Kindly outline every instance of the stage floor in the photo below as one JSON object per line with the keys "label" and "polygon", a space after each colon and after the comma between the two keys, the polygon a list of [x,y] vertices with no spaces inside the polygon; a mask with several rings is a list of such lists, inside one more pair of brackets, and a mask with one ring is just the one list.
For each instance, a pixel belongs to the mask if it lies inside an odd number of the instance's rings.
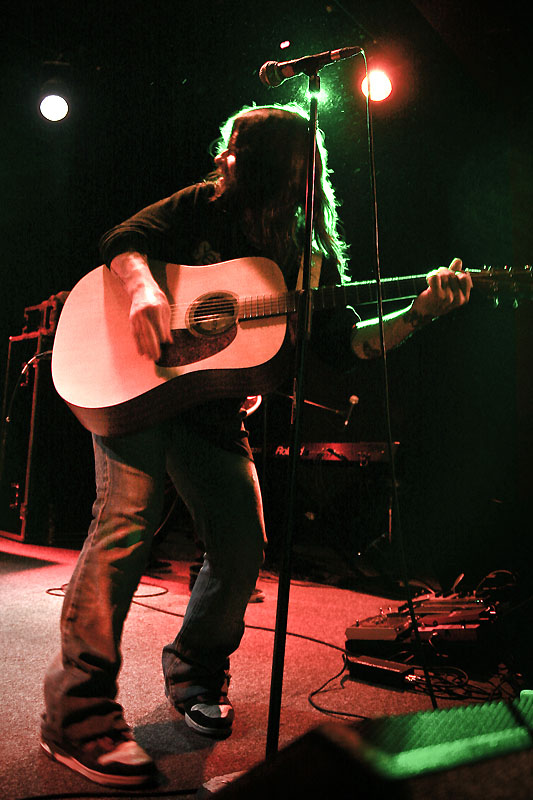
{"label": "stage floor", "polygon": [[[262,572],[258,584],[264,595],[264,602],[248,604],[244,640],[232,659],[231,697],[237,716],[231,738],[216,743],[191,731],[165,699],[160,664],[162,647],[175,637],[189,599],[189,560],[172,560],[169,572],[144,576],[125,625],[119,699],[141,745],[156,759],[161,775],[158,791],[192,798],[207,781],[234,772],[244,772],[265,759],[278,580],[274,572]],[[63,591],[77,558],[78,551],[20,543],[0,536],[0,601],[2,610],[3,674],[2,734],[0,748],[0,795],[7,800],[73,793],[77,796],[97,788],[77,774],[47,759],[39,748],[39,722],[42,709],[42,682],[46,666],[58,649],[59,621]],[[404,600],[295,578],[291,585],[279,741],[280,749],[331,719],[350,724],[362,719],[430,710],[432,701],[422,685],[393,687],[352,678],[344,667],[345,630],[356,621],[396,609]],[[471,681],[451,695],[446,687],[437,686],[438,708],[512,697],[516,690],[487,663],[484,675],[471,675]],[[327,683],[324,691],[309,697]]]}

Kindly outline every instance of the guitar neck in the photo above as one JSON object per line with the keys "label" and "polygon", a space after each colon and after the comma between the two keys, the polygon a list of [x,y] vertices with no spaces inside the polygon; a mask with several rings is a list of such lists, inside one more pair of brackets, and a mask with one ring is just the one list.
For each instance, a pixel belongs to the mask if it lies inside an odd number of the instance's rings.
{"label": "guitar neck", "polygon": [[[323,287],[314,290],[313,303],[314,309],[325,309],[334,307],[338,305],[354,305],[359,306],[376,302],[378,297],[376,280],[365,280],[337,286]],[[417,296],[426,286],[426,274],[386,278],[381,279],[381,292],[383,300],[387,301],[394,300],[411,299]]]}
{"label": "guitar neck", "polygon": [[[475,288],[484,291],[497,303],[499,296],[512,300],[515,307],[520,299],[533,299],[533,272],[529,266],[520,271],[508,269],[495,270],[491,268],[469,269]],[[360,306],[377,302],[378,295],[376,280],[367,280],[338,285],[322,287],[312,290],[312,310],[322,310],[346,305]],[[291,291],[279,295],[248,297],[241,301],[239,308],[240,319],[248,319],[282,315],[296,311],[301,292]],[[384,301],[412,299],[428,286],[426,274],[385,278],[381,279],[381,296]]]}
{"label": "guitar neck", "polygon": [[[377,298],[376,282],[372,280],[366,280],[339,285],[335,285],[316,288],[312,290],[312,302],[313,310],[324,310],[340,306],[352,305],[359,306],[375,302]],[[245,297],[241,300],[239,308],[239,318],[243,320],[277,316],[295,312],[298,306],[298,302],[301,292],[297,291],[288,291],[278,295],[266,295]],[[426,274],[401,277],[384,278],[381,282],[383,300],[393,300],[410,299],[416,296],[426,285]]]}

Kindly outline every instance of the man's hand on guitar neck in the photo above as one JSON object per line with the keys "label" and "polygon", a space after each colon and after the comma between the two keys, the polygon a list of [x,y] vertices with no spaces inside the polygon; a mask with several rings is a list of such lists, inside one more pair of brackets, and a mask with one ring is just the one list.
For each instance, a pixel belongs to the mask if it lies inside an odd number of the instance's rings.
{"label": "man's hand on guitar neck", "polygon": [[454,309],[465,304],[469,301],[472,284],[471,274],[462,270],[462,261],[455,257],[448,268],[442,267],[431,272],[427,275],[428,288],[422,292],[413,302],[411,308],[407,314],[429,321],[433,318],[444,315]]}
{"label": "man's hand on guitar neck", "polygon": [[[394,348],[410,336],[414,331],[435,319],[467,303],[469,299],[472,286],[472,279],[470,273],[462,271],[462,263],[460,259],[454,258],[448,268],[442,267],[429,273],[427,277],[428,287],[417,296],[409,308],[384,316],[384,328],[385,346],[387,350]],[[353,332],[351,343],[353,351],[359,358],[368,359],[379,357],[382,352],[379,325],[377,318],[359,323]]]}
{"label": "man's hand on guitar neck", "polygon": [[118,255],[112,260],[110,266],[113,272],[118,276],[130,298],[131,304],[129,317],[132,332],[140,355],[144,355],[157,362],[161,354],[161,344],[165,342],[172,342],[170,323],[171,312],[168,300],[151,273],[146,257],[137,252],[127,252]]}

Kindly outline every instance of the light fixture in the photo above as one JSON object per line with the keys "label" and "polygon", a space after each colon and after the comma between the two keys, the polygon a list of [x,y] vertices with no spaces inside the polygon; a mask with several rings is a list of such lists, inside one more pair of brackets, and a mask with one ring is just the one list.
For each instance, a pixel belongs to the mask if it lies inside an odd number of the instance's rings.
{"label": "light fixture", "polygon": [[377,102],[386,99],[391,93],[392,89],[392,85],[390,80],[386,73],[382,70],[375,69],[370,71],[368,78],[365,76],[361,84],[361,90],[365,96],[368,96],[368,83],[370,83],[370,100]]}
{"label": "light fixture", "polygon": [[70,93],[68,87],[68,81],[64,80],[69,70],[70,65],[64,62],[59,61],[45,62],[43,65],[43,79],[39,95],[39,111],[44,118],[51,122],[59,122],[65,119],[69,115],[70,101]]}

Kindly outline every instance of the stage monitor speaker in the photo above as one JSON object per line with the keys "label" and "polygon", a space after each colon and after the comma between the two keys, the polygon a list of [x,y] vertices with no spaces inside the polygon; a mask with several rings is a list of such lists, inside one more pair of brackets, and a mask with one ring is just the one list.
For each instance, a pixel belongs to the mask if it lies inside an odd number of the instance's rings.
{"label": "stage monitor speaker", "polygon": [[91,508],[94,497],[94,463],[91,438],[56,394],[52,381],[49,355],[54,337],[40,331],[10,337],[3,402],[2,433],[0,456],[0,532],[15,540],[40,544],[78,547],[85,537],[91,516]]}
{"label": "stage monitor speaker", "polygon": [[232,781],[213,795],[222,800],[265,800],[304,797],[308,800],[335,798],[359,800],[475,800],[530,800],[533,796],[533,754],[532,750],[533,692],[525,691],[512,703],[497,702],[379,718],[354,725],[332,722],[323,724],[281,750],[273,757]]}

